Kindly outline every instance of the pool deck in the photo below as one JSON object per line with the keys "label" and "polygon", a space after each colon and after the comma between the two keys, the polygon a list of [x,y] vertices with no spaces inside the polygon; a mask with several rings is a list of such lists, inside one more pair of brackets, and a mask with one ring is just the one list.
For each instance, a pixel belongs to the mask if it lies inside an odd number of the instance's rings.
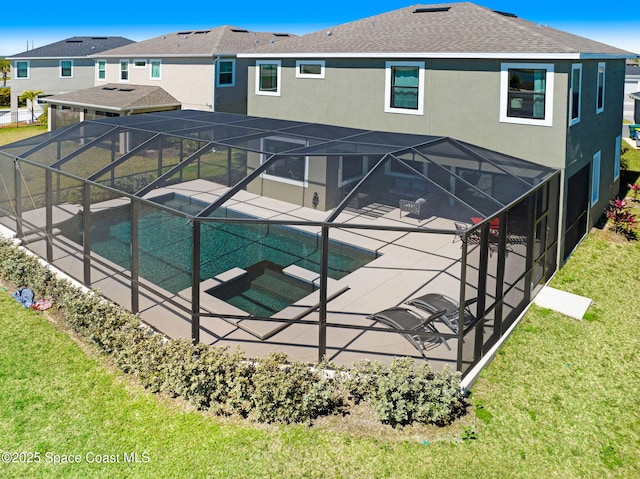
{"label": "pool deck", "polygon": [[[461,243],[452,235],[424,232],[404,232],[385,230],[351,230],[331,228],[331,239],[376,252],[381,256],[339,280],[331,281],[326,321],[333,324],[385,327],[368,318],[371,314],[401,304],[411,298],[431,291],[457,297],[459,289],[461,262]],[[205,343],[233,348],[240,347],[248,358],[265,356],[272,352],[285,352],[291,359],[312,362],[318,360],[319,327],[315,324],[287,323],[247,319],[235,320],[201,316],[200,340]],[[408,356],[421,359],[421,354],[402,336],[397,333],[328,327],[327,332],[327,357],[336,364],[347,365],[365,358],[389,363],[395,356]],[[140,318],[151,326],[171,338],[191,338],[190,288],[175,295],[165,291],[171,302],[142,287],[140,297]],[[225,204],[231,209],[257,217],[284,220],[300,220],[323,221],[330,212],[301,207],[242,191]],[[132,305],[130,281],[114,272],[127,273],[122,267],[104,260],[109,269],[94,262],[91,268],[92,286],[108,298],[128,308]],[[345,210],[339,217],[339,222],[364,225],[407,226],[416,227],[417,219],[392,208],[375,214],[363,214],[355,210]],[[83,279],[82,249],[59,235],[53,243],[54,265],[76,279]],[[196,180],[153,191],[152,196],[173,192],[208,202],[221,196],[228,188],[203,180]],[[276,314],[273,318],[298,319],[317,322],[318,291]],[[447,363],[455,365],[458,340],[450,339],[445,343],[434,341],[425,353],[435,370]],[[215,298],[205,293],[201,306],[201,313],[235,314],[230,304],[215,304]],[[42,233],[25,237],[28,248],[45,257],[46,243]],[[54,221],[59,222],[79,212],[79,206],[61,205],[54,208]],[[419,225],[454,230],[453,220],[433,217],[421,221]],[[44,224],[44,215],[39,209],[23,214],[26,221],[36,226]],[[210,287],[211,279],[201,283],[201,293]],[[92,205],[92,209],[113,206],[119,199],[109,204]],[[319,227],[302,226],[308,232],[319,233]],[[435,324],[440,332],[449,332],[440,324]],[[514,245],[512,254],[518,254],[518,245]],[[142,286],[151,284],[141,278]]]}

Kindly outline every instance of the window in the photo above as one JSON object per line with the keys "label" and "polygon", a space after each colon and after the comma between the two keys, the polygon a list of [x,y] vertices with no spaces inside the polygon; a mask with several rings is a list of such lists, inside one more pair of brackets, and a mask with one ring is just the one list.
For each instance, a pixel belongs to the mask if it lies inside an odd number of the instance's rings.
{"label": "window", "polygon": [[581,93],[582,71],[582,64],[572,65],[571,83],[569,105],[570,116],[569,125],[574,125],[580,121],[581,103]]}
{"label": "window", "polygon": [[106,80],[106,60],[98,60],[97,63],[97,79],[100,80]]}
{"label": "window", "polygon": [[[263,175],[264,177],[291,184],[303,186],[307,186],[307,157],[303,155],[295,155],[291,156],[282,156],[269,166]],[[302,140],[290,138],[273,136],[262,139],[262,151],[269,152],[262,155],[262,163],[271,157],[271,154],[283,153],[290,150],[306,146],[306,142]]]}
{"label": "window", "polygon": [[235,60],[222,60],[218,62],[218,73],[217,78],[218,82],[218,86],[230,86],[230,87],[235,85]]}
{"label": "window", "polygon": [[592,178],[591,201],[591,206],[594,206],[597,202],[599,198],[600,174],[601,152],[599,151],[593,156],[592,167]]}
{"label": "window", "polygon": [[150,60],[150,79],[160,80],[161,78],[161,60]]}
{"label": "window", "polygon": [[368,167],[368,156],[341,156],[339,163],[338,182],[339,186],[343,186],[347,184],[356,182],[366,174]]}
{"label": "window", "polygon": [[553,84],[553,78],[554,66],[550,64],[502,64],[501,77],[501,89],[500,122],[548,126],[552,126]]}
{"label": "window", "polygon": [[15,67],[16,73],[15,77],[19,79],[28,79],[29,77],[29,61],[16,61],[15,63]]}
{"label": "window", "polygon": [[59,64],[60,66],[60,78],[72,78],[73,76],[73,61],[71,60],[60,60]]}
{"label": "window", "polygon": [[124,82],[128,82],[129,80],[129,61],[127,60],[120,60],[120,80]]}
{"label": "window", "polygon": [[606,64],[603,62],[598,62],[597,79],[596,105],[596,114],[600,113],[604,111],[605,91],[605,68]]}
{"label": "window", "polygon": [[279,88],[281,76],[281,61],[256,61],[256,95],[265,95],[280,96],[280,92]]}
{"label": "window", "polygon": [[321,79],[325,78],[325,61],[311,61],[306,60],[302,61],[296,61],[296,78],[314,78]]}
{"label": "window", "polygon": [[136,68],[146,68],[146,64],[147,64],[146,60],[142,59],[135,59],[133,62],[133,67]]}
{"label": "window", "polygon": [[620,173],[621,152],[621,148],[622,136],[620,135],[616,137],[615,149],[614,156],[615,154],[614,167],[614,178],[613,176],[614,181],[618,180]]}
{"label": "window", "polygon": [[424,62],[387,62],[385,73],[385,112],[423,115],[424,93]]}

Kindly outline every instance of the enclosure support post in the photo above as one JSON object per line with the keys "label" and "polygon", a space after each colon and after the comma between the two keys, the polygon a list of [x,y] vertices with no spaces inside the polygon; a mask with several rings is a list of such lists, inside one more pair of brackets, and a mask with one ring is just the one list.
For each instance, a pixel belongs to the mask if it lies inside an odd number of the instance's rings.
{"label": "enclosure support post", "polygon": [[53,234],[52,236],[53,229],[52,225],[53,221],[53,211],[52,172],[48,167],[45,171],[45,195],[46,199],[45,204],[45,229],[46,251],[46,256],[47,262],[52,263],[53,261]]}
{"label": "enclosure support post", "polygon": [[131,311],[135,314],[139,312],[139,233],[138,229],[139,207],[139,200],[131,198],[131,216],[130,221],[131,237],[130,241],[131,255]]}
{"label": "enclosure support post", "polygon": [[91,219],[90,184],[85,182],[83,185],[83,250],[84,280],[84,285],[90,288],[91,284]]}
{"label": "enclosure support post", "polygon": [[321,249],[321,257],[319,302],[320,304],[318,324],[319,322],[318,362],[322,362],[326,355],[326,327],[327,305],[328,262],[329,230],[328,226],[323,226],[321,232],[321,240],[322,244]]}
{"label": "enclosure support post", "polygon": [[16,230],[17,238],[22,239],[24,235],[22,217],[22,188],[20,167],[19,166],[17,158],[14,162],[15,174],[15,197],[16,219]]}
{"label": "enclosure support post", "polygon": [[192,227],[192,296],[191,300],[192,306],[192,316],[191,320],[192,326],[192,342],[195,344],[199,343],[200,339],[200,240],[201,222],[194,219]]}

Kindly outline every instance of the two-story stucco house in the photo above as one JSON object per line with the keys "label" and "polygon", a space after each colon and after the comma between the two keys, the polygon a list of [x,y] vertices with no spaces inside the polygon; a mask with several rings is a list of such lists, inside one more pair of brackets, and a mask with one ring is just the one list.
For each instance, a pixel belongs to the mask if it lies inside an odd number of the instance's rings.
{"label": "two-story stucco house", "polygon": [[[250,62],[247,114],[385,131],[448,136],[562,170],[560,230],[560,257],[565,259],[618,191],[625,59],[634,55],[626,51],[473,4],[465,2],[433,5],[415,5],[257,48],[254,52],[239,54],[239,59]],[[363,164],[360,175],[366,174],[367,166]]]}
{"label": "two-story stucco house", "polygon": [[235,57],[240,52],[250,51],[258,45],[265,45],[291,37],[285,33],[254,32],[232,26],[225,25],[207,30],[178,31],[93,55],[95,62],[95,87],[108,84],[159,86],[182,104],[182,108],[209,111],[223,111],[237,113],[246,113],[247,80],[248,60],[240,60]]}
{"label": "two-story stucco house", "polygon": [[11,62],[11,112],[17,112],[19,97],[26,91],[43,91],[42,97],[58,94],[95,86],[95,66],[91,55],[118,47],[133,43],[133,41],[123,37],[112,36],[102,37],[75,36],[64,40],[30,50],[8,57]]}

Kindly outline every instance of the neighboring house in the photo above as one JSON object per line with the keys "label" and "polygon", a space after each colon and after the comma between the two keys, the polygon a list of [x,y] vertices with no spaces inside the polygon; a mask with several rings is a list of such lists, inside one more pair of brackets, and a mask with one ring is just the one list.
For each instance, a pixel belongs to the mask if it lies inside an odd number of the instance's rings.
{"label": "neighboring house", "polygon": [[42,97],[63,93],[95,86],[95,70],[94,61],[89,55],[133,43],[132,40],[122,37],[103,37],[77,36],[7,57],[11,62],[11,112],[17,112],[19,97],[25,91],[43,91]]}
{"label": "neighboring house", "polygon": [[228,25],[206,30],[191,30],[175,32],[93,55],[95,61],[94,86],[117,82],[122,85],[139,85],[160,86],[170,95],[178,100],[184,109],[246,113],[247,81],[248,60],[240,60],[236,58],[237,53],[250,51],[257,45],[265,45],[291,37],[285,33],[254,32]]}
{"label": "neighboring house", "polygon": [[[625,58],[636,56],[629,52],[469,3],[455,3],[435,5],[416,5],[319,31],[238,55],[239,60],[250,60],[247,114],[375,130],[448,136],[562,170],[560,230],[560,258],[565,260],[586,232],[601,216],[610,198],[618,193]],[[365,158],[359,175],[367,174]]]}
{"label": "neighboring house", "polygon": [[625,84],[624,91],[625,95],[638,92],[640,91],[640,64],[636,63],[632,64],[626,64],[625,80]]}

